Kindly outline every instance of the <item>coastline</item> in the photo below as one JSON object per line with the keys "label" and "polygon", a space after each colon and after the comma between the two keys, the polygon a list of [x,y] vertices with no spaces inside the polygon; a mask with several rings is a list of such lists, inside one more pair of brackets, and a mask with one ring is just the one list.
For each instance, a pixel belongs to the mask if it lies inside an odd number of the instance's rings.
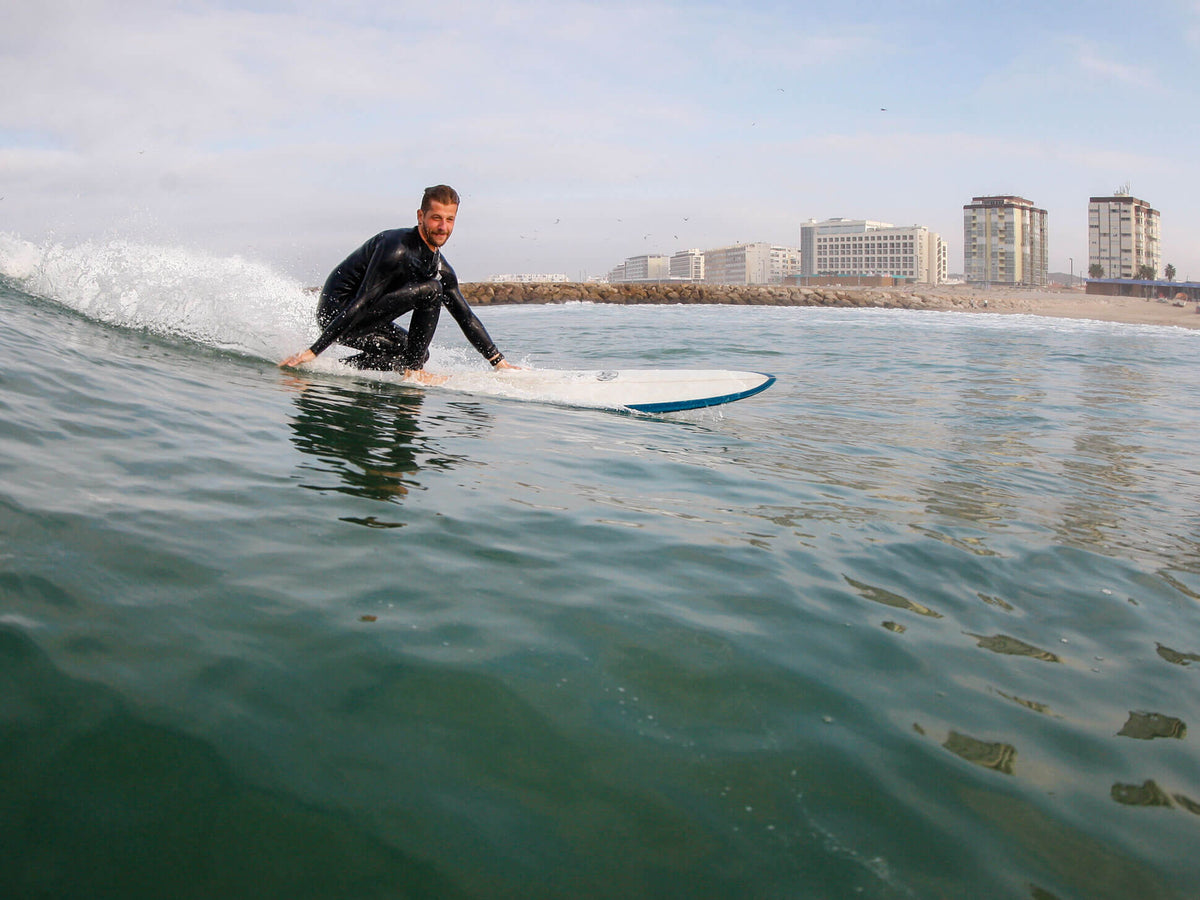
{"label": "coastline", "polygon": [[625,304],[712,304],[896,308],[999,314],[1020,314],[1132,324],[1156,325],[1200,329],[1200,306],[1190,301],[1180,306],[1174,301],[1086,294],[1078,290],[981,289],[960,285],[928,286],[917,288],[862,288],[743,285],[670,284],[518,283],[470,283],[461,285],[467,300],[474,305],[550,304],[576,301]]}

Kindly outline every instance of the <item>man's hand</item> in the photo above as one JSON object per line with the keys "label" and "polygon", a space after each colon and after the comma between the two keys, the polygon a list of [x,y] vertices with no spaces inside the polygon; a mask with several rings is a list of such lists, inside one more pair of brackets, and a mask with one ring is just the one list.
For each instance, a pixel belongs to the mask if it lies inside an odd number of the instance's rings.
{"label": "man's hand", "polygon": [[316,354],[310,349],[305,349],[289,357],[278,364],[280,368],[293,368],[310,361],[316,358]]}
{"label": "man's hand", "polygon": [[494,369],[508,369],[517,370],[521,368],[510,363],[505,359],[502,359],[495,364]]}

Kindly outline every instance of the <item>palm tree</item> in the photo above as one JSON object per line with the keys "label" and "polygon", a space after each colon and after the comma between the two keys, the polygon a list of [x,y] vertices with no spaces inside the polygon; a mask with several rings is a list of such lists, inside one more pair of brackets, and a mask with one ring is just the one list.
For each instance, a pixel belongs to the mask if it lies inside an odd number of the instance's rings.
{"label": "palm tree", "polygon": [[1156,276],[1156,267],[1147,264],[1143,264],[1138,266],[1137,275],[1138,280],[1154,280]]}
{"label": "palm tree", "polygon": [[1098,263],[1092,263],[1089,267],[1088,271],[1089,277],[1095,279],[1104,278],[1104,270],[1102,265]]}
{"label": "palm tree", "polygon": [[1164,270],[1164,275],[1167,281],[1173,282],[1176,276],[1176,269],[1173,264],[1167,264]]}

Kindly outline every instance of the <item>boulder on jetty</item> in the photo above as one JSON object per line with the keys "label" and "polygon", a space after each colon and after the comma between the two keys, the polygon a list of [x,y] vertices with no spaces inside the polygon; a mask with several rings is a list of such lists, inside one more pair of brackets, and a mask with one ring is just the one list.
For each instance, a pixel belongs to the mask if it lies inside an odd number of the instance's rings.
{"label": "boulder on jetty", "polygon": [[911,289],[896,290],[772,285],[718,285],[694,283],[627,283],[615,284],[559,282],[536,283],[470,283],[461,285],[464,295],[472,305],[553,304],[576,302],[628,304],[716,304],[784,306],[871,307],[943,310],[975,307],[975,301],[969,298],[917,292]]}

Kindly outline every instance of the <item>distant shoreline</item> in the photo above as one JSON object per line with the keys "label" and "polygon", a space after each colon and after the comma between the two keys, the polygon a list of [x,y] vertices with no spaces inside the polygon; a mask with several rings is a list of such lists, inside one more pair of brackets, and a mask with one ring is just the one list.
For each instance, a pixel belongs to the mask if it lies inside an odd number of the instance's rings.
{"label": "distant shoreline", "polygon": [[1190,301],[1180,306],[1174,301],[1094,295],[1068,290],[981,289],[955,285],[908,288],[866,288],[685,284],[509,283],[470,283],[461,285],[465,296],[472,305],[551,304],[577,301],[622,304],[706,304],[894,308],[1002,314],[1021,314],[1133,324],[1164,325],[1200,330],[1200,306]]}

